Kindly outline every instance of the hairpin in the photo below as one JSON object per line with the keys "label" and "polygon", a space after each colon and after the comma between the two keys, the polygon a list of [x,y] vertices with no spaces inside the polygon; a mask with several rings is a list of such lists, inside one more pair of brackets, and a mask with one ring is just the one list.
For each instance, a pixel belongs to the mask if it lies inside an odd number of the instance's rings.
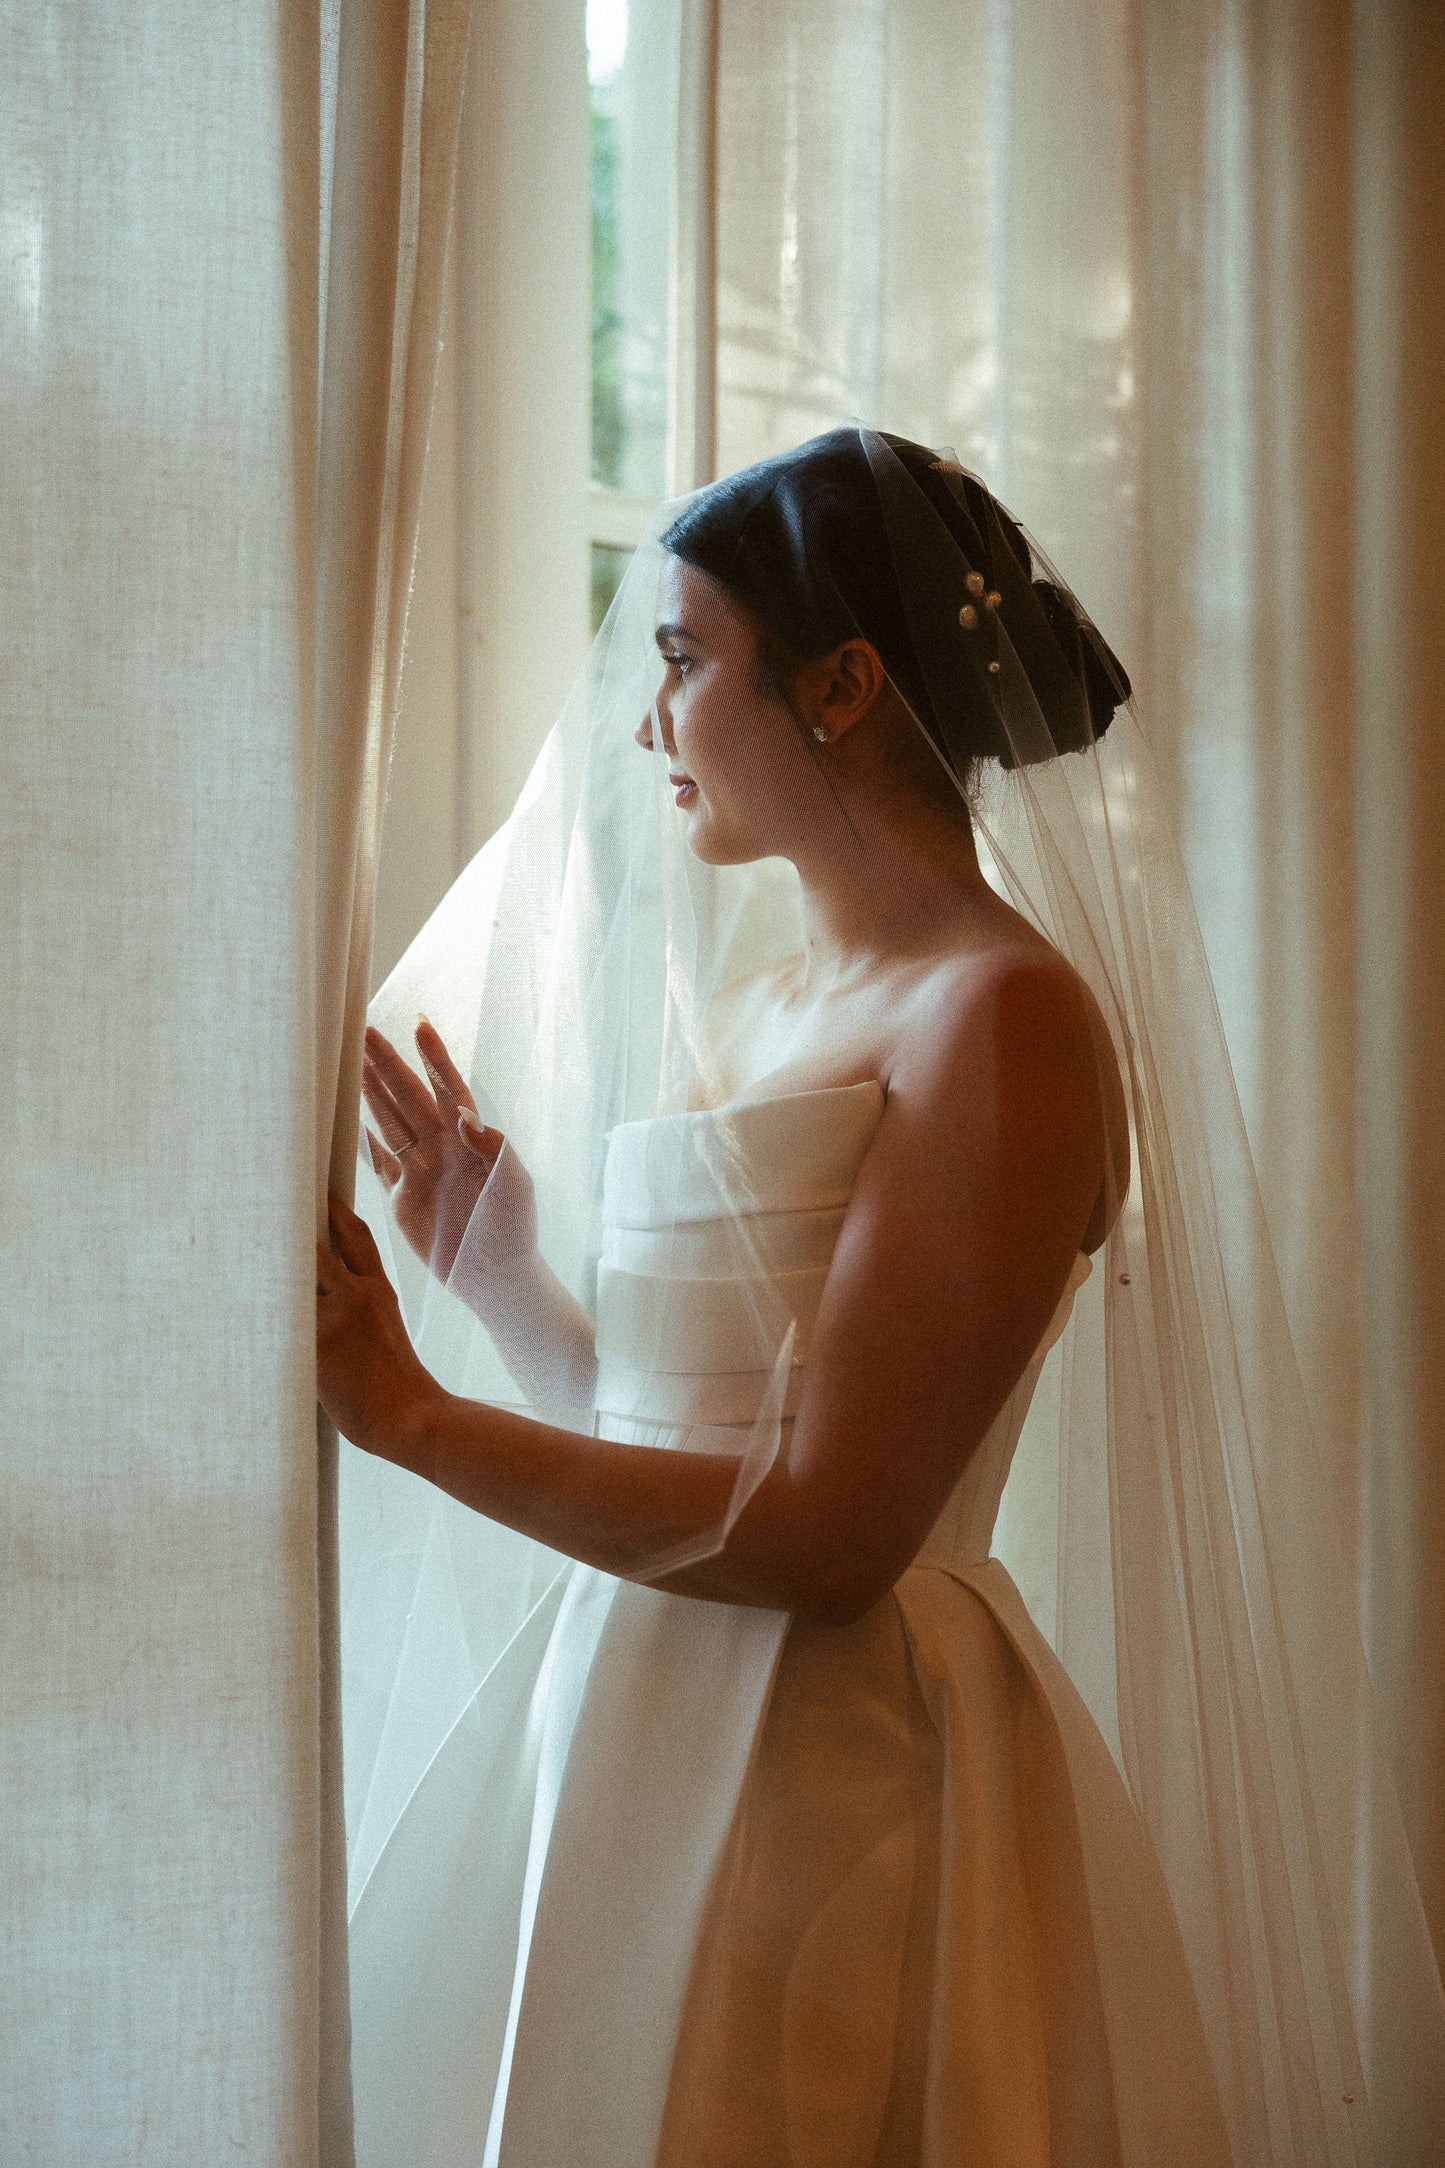
{"label": "hairpin", "polygon": [[[1003,600],[1000,591],[986,588],[984,576],[975,570],[970,570],[965,579],[966,589],[971,596],[980,600],[986,608],[996,611]],[[977,629],[979,622],[979,613],[975,602],[965,602],[958,612],[958,621],[964,629],[971,632]]]}

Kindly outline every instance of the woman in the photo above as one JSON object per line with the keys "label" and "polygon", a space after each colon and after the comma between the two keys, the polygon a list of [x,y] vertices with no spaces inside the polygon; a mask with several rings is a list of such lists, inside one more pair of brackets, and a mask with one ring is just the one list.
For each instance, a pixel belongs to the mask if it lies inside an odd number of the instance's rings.
{"label": "woman", "polygon": [[[362,2162],[797,2164],[1367,2160],[1375,2143],[1429,2145],[1418,2095],[1376,2046],[1368,2072],[1350,1999],[1358,1937],[1343,1911],[1361,1855],[1331,1819],[1312,1668],[1292,1636],[1300,1526],[1273,1537],[1218,1361],[1231,1299],[1215,1192],[1239,1172],[1166,1130],[1192,1075],[1188,1037],[1149,1013],[1140,838],[1103,739],[1128,683],[1097,633],[984,485],[929,448],[845,429],[713,487],[676,511],[613,623],[609,647],[493,864],[423,938],[402,981],[444,1001],[469,968],[483,990],[461,1033],[417,1026],[425,1083],[379,1029],[367,1041],[374,1163],[411,1247],[449,1291],[408,1334],[372,1237],[339,1203],[318,1269],[322,1399],[346,1436],[513,1537],[459,1565],[455,1519],[414,1545],[406,1625],[446,1645],[441,1559],[467,1662],[444,1726],[387,1686],[358,1829],[362,1889],[353,1924]],[[1050,1346],[1066,1331],[1062,1482],[1085,1468],[1089,1422],[1108,1433],[1109,1586],[1074,1663],[1134,1785],[990,1546],[1011,1461]],[[662,671],[635,735],[665,779],[686,860],[619,776],[618,712],[637,691],[627,618],[647,588]],[[1438,2022],[1438,1991],[1388,1812],[1369,1866],[1399,1901],[1391,1956],[1409,1970],[1415,2044]],[[984,762],[1016,781],[1031,924],[979,865]],[[1101,1248],[1109,1261],[1107,1409],[1070,1309]],[[1072,1528],[1052,1624],[1064,1642],[1092,1540]],[[483,896],[494,913],[484,963],[466,960]]]}

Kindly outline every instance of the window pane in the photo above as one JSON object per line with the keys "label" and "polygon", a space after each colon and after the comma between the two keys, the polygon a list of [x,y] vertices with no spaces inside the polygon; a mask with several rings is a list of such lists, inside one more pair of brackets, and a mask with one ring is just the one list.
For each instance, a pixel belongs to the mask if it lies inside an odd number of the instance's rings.
{"label": "window pane", "polygon": [[665,491],[670,230],[677,101],[679,0],[587,0],[587,34],[592,106],[592,476],[598,484],[656,500]]}
{"label": "window pane", "polygon": [[591,628],[594,636],[599,630],[633,553],[629,549],[593,543],[591,550]]}

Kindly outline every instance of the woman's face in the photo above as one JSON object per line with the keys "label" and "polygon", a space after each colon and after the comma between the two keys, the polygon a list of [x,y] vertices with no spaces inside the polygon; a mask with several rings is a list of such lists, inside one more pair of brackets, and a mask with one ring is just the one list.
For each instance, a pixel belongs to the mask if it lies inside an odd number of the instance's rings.
{"label": "woman's face", "polygon": [[[667,553],[659,586],[655,639],[667,667],[654,707],[676,802],[688,825],[688,845],[707,864],[740,863],[771,855],[786,855],[799,836],[803,808],[811,804],[820,782],[796,719],[782,700],[759,685],[756,631],[719,581]],[[653,749],[653,717],[647,715],[635,734],[639,745]]]}

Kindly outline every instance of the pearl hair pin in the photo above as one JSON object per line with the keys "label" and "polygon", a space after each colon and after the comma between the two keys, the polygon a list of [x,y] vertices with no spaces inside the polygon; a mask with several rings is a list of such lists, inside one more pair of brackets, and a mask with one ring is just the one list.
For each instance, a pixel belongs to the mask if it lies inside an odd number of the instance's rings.
{"label": "pearl hair pin", "polygon": [[965,630],[971,632],[977,629],[980,621],[977,603],[981,601],[984,608],[995,611],[999,608],[1003,597],[998,589],[987,589],[983,575],[974,569],[966,574],[965,585],[968,592],[975,600],[963,603],[958,612],[958,621]]}

